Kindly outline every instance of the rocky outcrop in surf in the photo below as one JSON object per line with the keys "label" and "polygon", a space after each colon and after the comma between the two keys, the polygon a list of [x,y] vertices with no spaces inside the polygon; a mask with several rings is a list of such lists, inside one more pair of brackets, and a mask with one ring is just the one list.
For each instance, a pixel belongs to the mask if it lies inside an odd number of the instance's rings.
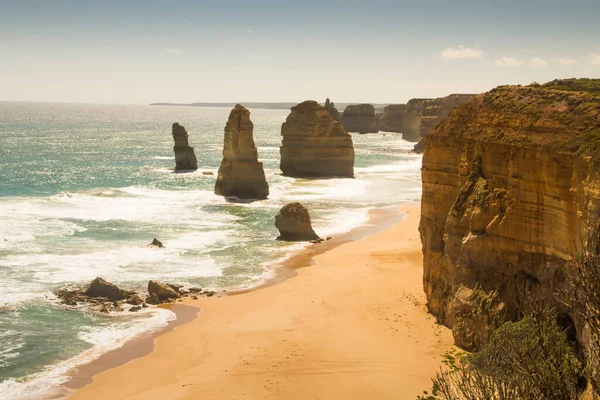
{"label": "rocky outcrop in surf", "polygon": [[269,190],[262,163],[258,161],[257,151],[253,137],[253,124],[250,118],[250,112],[238,103],[231,112],[227,123],[225,127],[224,136],[223,158],[219,169],[214,191],[216,195],[236,197],[242,199],[252,199],[259,200],[266,199],[269,194]]}
{"label": "rocky outcrop in surf", "polygon": [[275,225],[281,235],[276,239],[287,241],[311,241],[320,240],[319,236],[314,231],[311,224],[311,219],[308,211],[301,203],[291,203],[284,206],[275,217]]}
{"label": "rocky outcrop in surf", "polygon": [[[537,294],[573,319],[578,333],[582,333],[582,323],[572,312],[556,301],[555,293],[565,281],[564,268],[568,268],[568,262],[588,245],[585,240],[599,228],[600,218],[600,96],[573,84],[578,90],[563,90],[569,85],[549,83],[545,85],[499,87],[458,107],[426,137],[422,167],[422,204],[420,230],[424,256],[424,286],[429,309],[441,323],[452,328],[457,342],[475,347],[491,317],[488,313],[501,309],[508,319],[516,318],[518,311],[517,298],[525,291]],[[489,293],[493,293],[499,305],[490,308]],[[472,309],[484,312],[484,317],[473,315]]]}
{"label": "rocky outcrop in surf", "polygon": [[412,99],[406,104],[396,104],[390,105],[384,108],[380,127],[381,131],[402,133],[405,140],[416,142],[421,138],[425,136],[456,107],[473,98],[476,95],[468,94],[453,94],[448,96],[434,99]]}
{"label": "rocky outcrop in surf", "polygon": [[149,298],[147,299],[148,303],[153,304],[164,301],[175,299],[180,297],[180,294],[178,290],[168,285],[158,281],[150,280],[148,283],[148,288]]}
{"label": "rocky outcrop in surf", "polygon": [[194,171],[198,169],[197,164],[197,160],[194,152],[193,147],[189,146],[188,139],[189,141],[189,135],[185,128],[177,123],[172,124],[172,134],[175,143],[174,147],[175,159],[176,162],[175,171]]}
{"label": "rocky outcrop in surf", "polygon": [[336,177],[354,177],[354,150],[351,136],[345,131],[342,125],[333,119],[326,108],[320,105],[315,101],[306,101],[293,107],[281,130],[283,138],[280,150],[281,158],[280,168],[284,176],[311,178]]}
{"label": "rocky outcrop in surf", "polygon": [[376,115],[374,106],[370,104],[361,104],[357,105],[348,105],[343,112],[341,122],[347,132],[370,133],[374,133],[379,132],[379,119]]}

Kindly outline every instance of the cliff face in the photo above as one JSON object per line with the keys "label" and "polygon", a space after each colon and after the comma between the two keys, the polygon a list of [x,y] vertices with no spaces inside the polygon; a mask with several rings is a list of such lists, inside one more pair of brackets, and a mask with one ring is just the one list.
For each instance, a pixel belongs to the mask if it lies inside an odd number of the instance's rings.
{"label": "cliff face", "polygon": [[174,148],[175,158],[176,164],[175,171],[184,171],[197,170],[197,160],[193,148],[188,144],[189,135],[184,127],[175,122],[172,126],[172,134],[175,143]]}
{"label": "cliff face", "polygon": [[465,330],[465,323],[454,311],[465,296],[459,293],[465,288],[469,290],[498,291],[498,300],[504,303],[507,319],[516,315],[516,300],[523,289],[532,289],[550,301],[564,278],[561,268],[581,249],[590,231],[597,230],[600,224],[600,98],[588,93],[552,90],[541,87],[500,87],[477,97],[456,109],[426,137],[422,171],[423,192],[420,231],[424,256],[424,286],[430,311],[444,324],[452,328],[459,343],[476,333]]}
{"label": "cliff face", "polygon": [[281,158],[280,168],[285,176],[300,177],[353,177],[354,153],[352,138],[338,122],[334,121],[326,108],[313,101],[305,101],[292,108],[290,113],[282,127],[281,133],[283,138],[280,150]]}
{"label": "cliff face", "polygon": [[215,189],[215,194],[225,196],[233,196],[243,199],[266,199],[269,194],[269,190],[262,163],[258,161],[257,150],[253,138],[253,124],[250,119],[250,112],[238,103],[231,112],[227,123],[225,127],[224,136],[223,158],[218,173]]}
{"label": "cliff face", "polygon": [[369,133],[375,133],[379,132],[379,119],[375,114],[375,108],[369,104],[361,104],[359,105],[350,105],[345,108],[342,115],[341,123],[348,132]]}
{"label": "cliff face", "polygon": [[383,115],[381,121],[381,130],[389,132],[398,132],[403,133],[403,139],[415,142],[426,135],[457,106],[473,98],[475,95],[467,94],[453,94],[445,97],[433,99],[412,99],[406,104],[390,105],[384,108]]}

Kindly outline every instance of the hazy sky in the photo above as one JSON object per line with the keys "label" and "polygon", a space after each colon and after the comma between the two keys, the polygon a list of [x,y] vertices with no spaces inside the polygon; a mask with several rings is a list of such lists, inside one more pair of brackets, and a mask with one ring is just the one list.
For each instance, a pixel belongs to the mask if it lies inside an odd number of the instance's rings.
{"label": "hazy sky", "polygon": [[129,103],[213,101],[297,101],[329,97],[338,102],[403,102],[414,97],[436,97],[453,93],[482,92],[500,84],[523,84],[548,81],[556,77],[600,77],[600,0],[500,0],[454,1],[446,0],[277,1],[249,0],[171,1],[85,0],[0,0],[0,100]]}

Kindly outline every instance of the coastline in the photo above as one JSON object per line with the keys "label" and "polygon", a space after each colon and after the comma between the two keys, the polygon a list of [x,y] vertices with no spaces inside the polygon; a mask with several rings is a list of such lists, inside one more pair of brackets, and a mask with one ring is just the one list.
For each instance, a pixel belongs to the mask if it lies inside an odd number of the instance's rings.
{"label": "coastline", "polygon": [[[272,280],[255,288],[230,293],[226,296],[186,300],[181,304],[201,309],[196,318],[152,335],[154,345],[151,352],[114,350],[112,365],[101,358],[77,370],[66,387],[76,388],[73,399],[117,398],[217,398],[305,398],[317,395],[333,398],[413,398],[430,387],[430,378],[438,369],[442,354],[453,346],[449,330],[435,324],[433,317],[427,314],[421,282],[422,259],[418,229],[419,205],[401,207],[407,216],[402,222],[376,215],[364,226],[330,241],[309,247],[287,259]],[[137,349],[138,339],[133,339],[128,347]]]}

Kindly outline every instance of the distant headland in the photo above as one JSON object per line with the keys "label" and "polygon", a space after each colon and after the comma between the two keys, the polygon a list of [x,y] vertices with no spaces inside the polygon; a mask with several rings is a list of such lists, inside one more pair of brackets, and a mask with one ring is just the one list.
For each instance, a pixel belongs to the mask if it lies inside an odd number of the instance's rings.
{"label": "distant headland", "polygon": [[[264,109],[282,109],[289,110],[300,102],[232,102],[222,103],[200,102],[196,102],[194,103],[151,103],[150,106],[176,106],[199,107],[224,107],[231,108],[235,107],[238,103],[247,108]],[[381,104],[371,103],[377,111],[382,111],[388,104]],[[346,106],[361,103],[336,103],[336,106],[341,110],[345,109]]]}

